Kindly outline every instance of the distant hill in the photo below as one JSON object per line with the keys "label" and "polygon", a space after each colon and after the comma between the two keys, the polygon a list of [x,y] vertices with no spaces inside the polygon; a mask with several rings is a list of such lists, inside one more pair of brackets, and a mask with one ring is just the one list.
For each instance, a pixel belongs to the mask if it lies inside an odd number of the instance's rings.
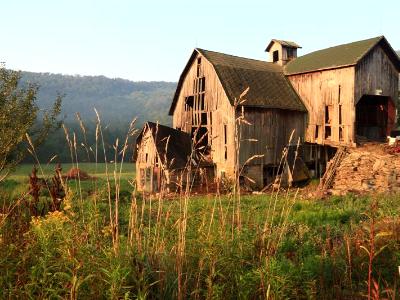
{"label": "distant hill", "polygon": [[[39,84],[39,91],[37,97],[39,108],[50,108],[58,93],[64,95],[61,115],[70,133],[76,133],[79,145],[84,139],[75,115],[78,111],[85,124],[88,145],[94,149],[95,139],[95,122],[96,118],[94,107],[99,111],[102,122],[107,155],[108,159],[114,157],[113,145],[117,139],[124,142],[130,121],[137,117],[136,129],[140,128],[146,120],[158,121],[162,124],[170,125],[171,121],[168,112],[177,83],[167,82],[137,82],[121,79],[113,79],[102,76],[76,76],[46,73],[21,72],[21,87],[29,83]],[[39,147],[38,152],[39,161],[46,162],[53,156],[57,154],[56,162],[71,162],[71,157],[63,130],[61,129],[49,135],[44,144]],[[89,160],[83,147],[79,147],[78,152],[79,161],[94,161],[93,155]],[[127,155],[127,161],[132,157],[132,144],[130,144]],[[24,162],[34,162],[29,155]],[[101,155],[99,161],[104,160]]]}
{"label": "distant hill", "polygon": [[83,120],[95,120],[94,106],[99,112],[104,123],[129,123],[132,118],[137,117],[140,124],[148,120],[155,121],[159,121],[163,124],[170,124],[170,119],[168,115],[168,110],[176,87],[176,83],[166,82],[137,82],[121,79],[113,79],[102,76],[76,76],[46,73],[22,72],[21,84],[29,82],[39,84],[38,103],[39,107],[46,108],[50,106],[58,93],[65,95],[62,106],[62,113],[65,117],[67,122],[75,119],[75,113],[79,112]]}

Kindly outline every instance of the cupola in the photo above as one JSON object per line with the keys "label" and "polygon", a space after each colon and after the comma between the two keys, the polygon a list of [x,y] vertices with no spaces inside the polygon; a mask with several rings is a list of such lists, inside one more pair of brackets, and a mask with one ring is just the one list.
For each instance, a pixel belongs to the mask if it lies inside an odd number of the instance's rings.
{"label": "cupola", "polygon": [[297,44],[293,42],[289,41],[280,40],[274,39],[272,39],[268,45],[265,51],[269,52],[270,56],[269,61],[278,64],[282,66],[289,62],[297,57],[297,49],[302,47]]}

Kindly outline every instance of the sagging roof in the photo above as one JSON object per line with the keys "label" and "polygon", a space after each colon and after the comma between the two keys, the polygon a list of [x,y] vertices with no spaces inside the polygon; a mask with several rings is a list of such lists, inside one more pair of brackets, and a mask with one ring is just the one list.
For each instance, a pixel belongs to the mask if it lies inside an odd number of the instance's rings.
{"label": "sagging roof", "polygon": [[276,39],[272,39],[268,45],[265,51],[268,52],[274,43],[275,42],[280,44],[285,47],[290,48],[302,48],[297,43],[290,41],[280,40]]}
{"label": "sagging roof", "polygon": [[231,104],[234,105],[234,99],[238,97],[248,86],[250,88],[245,97],[248,100],[242,105],[249,107],[274,108],[306,112],[306,108],[284,74],[281,66],[269,62],[234,56],[217,52],[196,48],[193,52],[185,68],[180,77],[178,84],[169,112],[172,115],[179,97],[180,90],[185,79],[186,75],[198,53],[204,56],[213,66],[225,92]]}
{"label": "sagging roof", "polygon": [[298,74],[322,70],[355,65],[377,45],[380,44],[399,72],[400,70],[400,60],[384,36],[380,36],[373,38],[340,45],[316,51],[297,58],[288,63],[285,67],[285,74],[289,75]]}
{"label": "sagging roof", "polygon": [[[182,131],[174,129],[170,127],[151,122],[146,122],[136,140],[136,145],[140,145],[144,133],[146,129],[151,130],[151,133],[156,146],[157,151],[163,165],[168,167],[168,169],[176,169],[185,168],[192,151],[190,135]],[[137,147],[134,154],[134,163],[137,159]]]}

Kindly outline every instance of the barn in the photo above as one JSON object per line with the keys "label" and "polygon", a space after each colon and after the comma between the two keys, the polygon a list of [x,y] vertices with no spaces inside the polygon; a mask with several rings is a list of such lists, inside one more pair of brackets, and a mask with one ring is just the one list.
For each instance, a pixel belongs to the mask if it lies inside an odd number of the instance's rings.
{"label": "barn", "polygon": [[396,102],[398,98],[400,63],[399,58],[383,35],[374,38],[341,45],[313,52],[291,61],[285,67],[285,73],[302,100],[308,111],[308,121],[305,141],[311,143],[334,146],[348,146],[352,147],[367,140],[384,141],[394,127],[396,120]]}
{"label": "barn", "polygon": [[137,190],[152,193],[158,192],[163,189],[168,190],[177,190],[187,178],[185,172],[192,153],[191,139],[190,135],[178,130],[152,122],[146,122],[136,140],[136,147],[134,153],[134,161],[136,164],[136,174]]}
{"label": "barn", "polygon": [[[263,187],[265,183],[269,169],[279,163],[283,149],[288,143],[290,136],[294,130],[293,143],[303,138],[306,124],[306,108],[286,77],[282,66],[271,62],[249,59],[201,49],[195,49],[192,54],[179,80],[169,113],[172,117],[174,129],[188,133],[196,145],[198,137],[202,137],[199,144],[207,150],[205,154],[215,165],[216,178],[233,177],[237,160],[244,177],[250,178],[258,188]],[[245,97],[245,101],[237,106],[235,102],[246,88],[250,88]],[[242,107],[246,124],[240,125],[239,134],[236,120],[242,112]],[[238,135],[240,138],[240,148],[236,147]],[[248,162],[248,159],[256,155],[261,156]]]}
{"label": "barn", "polygon": [[[338,147],[355,147],[367,141],[383,142],[396,125],[396,102],[398,98],[400,59],[384,36],[373,38],[332,47],[297,57],[297,52],[300,47],[296,42],[272,39],[264,51],[269,53],[268,61],[255,60],[197,48],[193,51],[180,77],[169,111],[172,118],[172,128],[162,126],[162,135],[155,134],[154,123],[148,122],[137,139],[137,179],[139,189],[155,191],[160,188],[160,178],[167,178],[171,170],[181,170],[187,161],[190,151],[196,152],[197,164],[208,166],[217,179],[233,178],[238,166],[244,177],[252,179],[255,188],[262,188],[271,181],[271,169],[274,175],[283,150],[300,141],[303,146],[302,157],[309,167],[314,168],[315,174],[322,175],[326,163],[333,155]],[[163,155],[178,163],[171,168],[167,167]],[[161,142],[166,136],[170,137],[169,144],[171,152],[163,150],[166,144]],[[238,98],[248,88],[248,92],[239,104]],[[241,116],[246,122],[237,122]]]}

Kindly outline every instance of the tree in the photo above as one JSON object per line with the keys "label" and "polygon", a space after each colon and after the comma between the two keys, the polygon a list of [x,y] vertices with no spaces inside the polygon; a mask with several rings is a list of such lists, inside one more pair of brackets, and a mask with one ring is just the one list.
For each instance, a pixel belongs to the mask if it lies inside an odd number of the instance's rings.
{"label": "tree", "polygon": [[57,117],[60,113],[62,96],[57,96],[51,109],[40,111],[36,103],[36,97],[39,87],[35,84],[27,84],[23,87],[19,83],[21,76],[19,72],[6,69],[4,65],[0,65],[0,182],[6,177],[27,154],[26,134],[29,134],[32,142],[35,147],[44,141],[48,133],[60,125],[57,121]]}

